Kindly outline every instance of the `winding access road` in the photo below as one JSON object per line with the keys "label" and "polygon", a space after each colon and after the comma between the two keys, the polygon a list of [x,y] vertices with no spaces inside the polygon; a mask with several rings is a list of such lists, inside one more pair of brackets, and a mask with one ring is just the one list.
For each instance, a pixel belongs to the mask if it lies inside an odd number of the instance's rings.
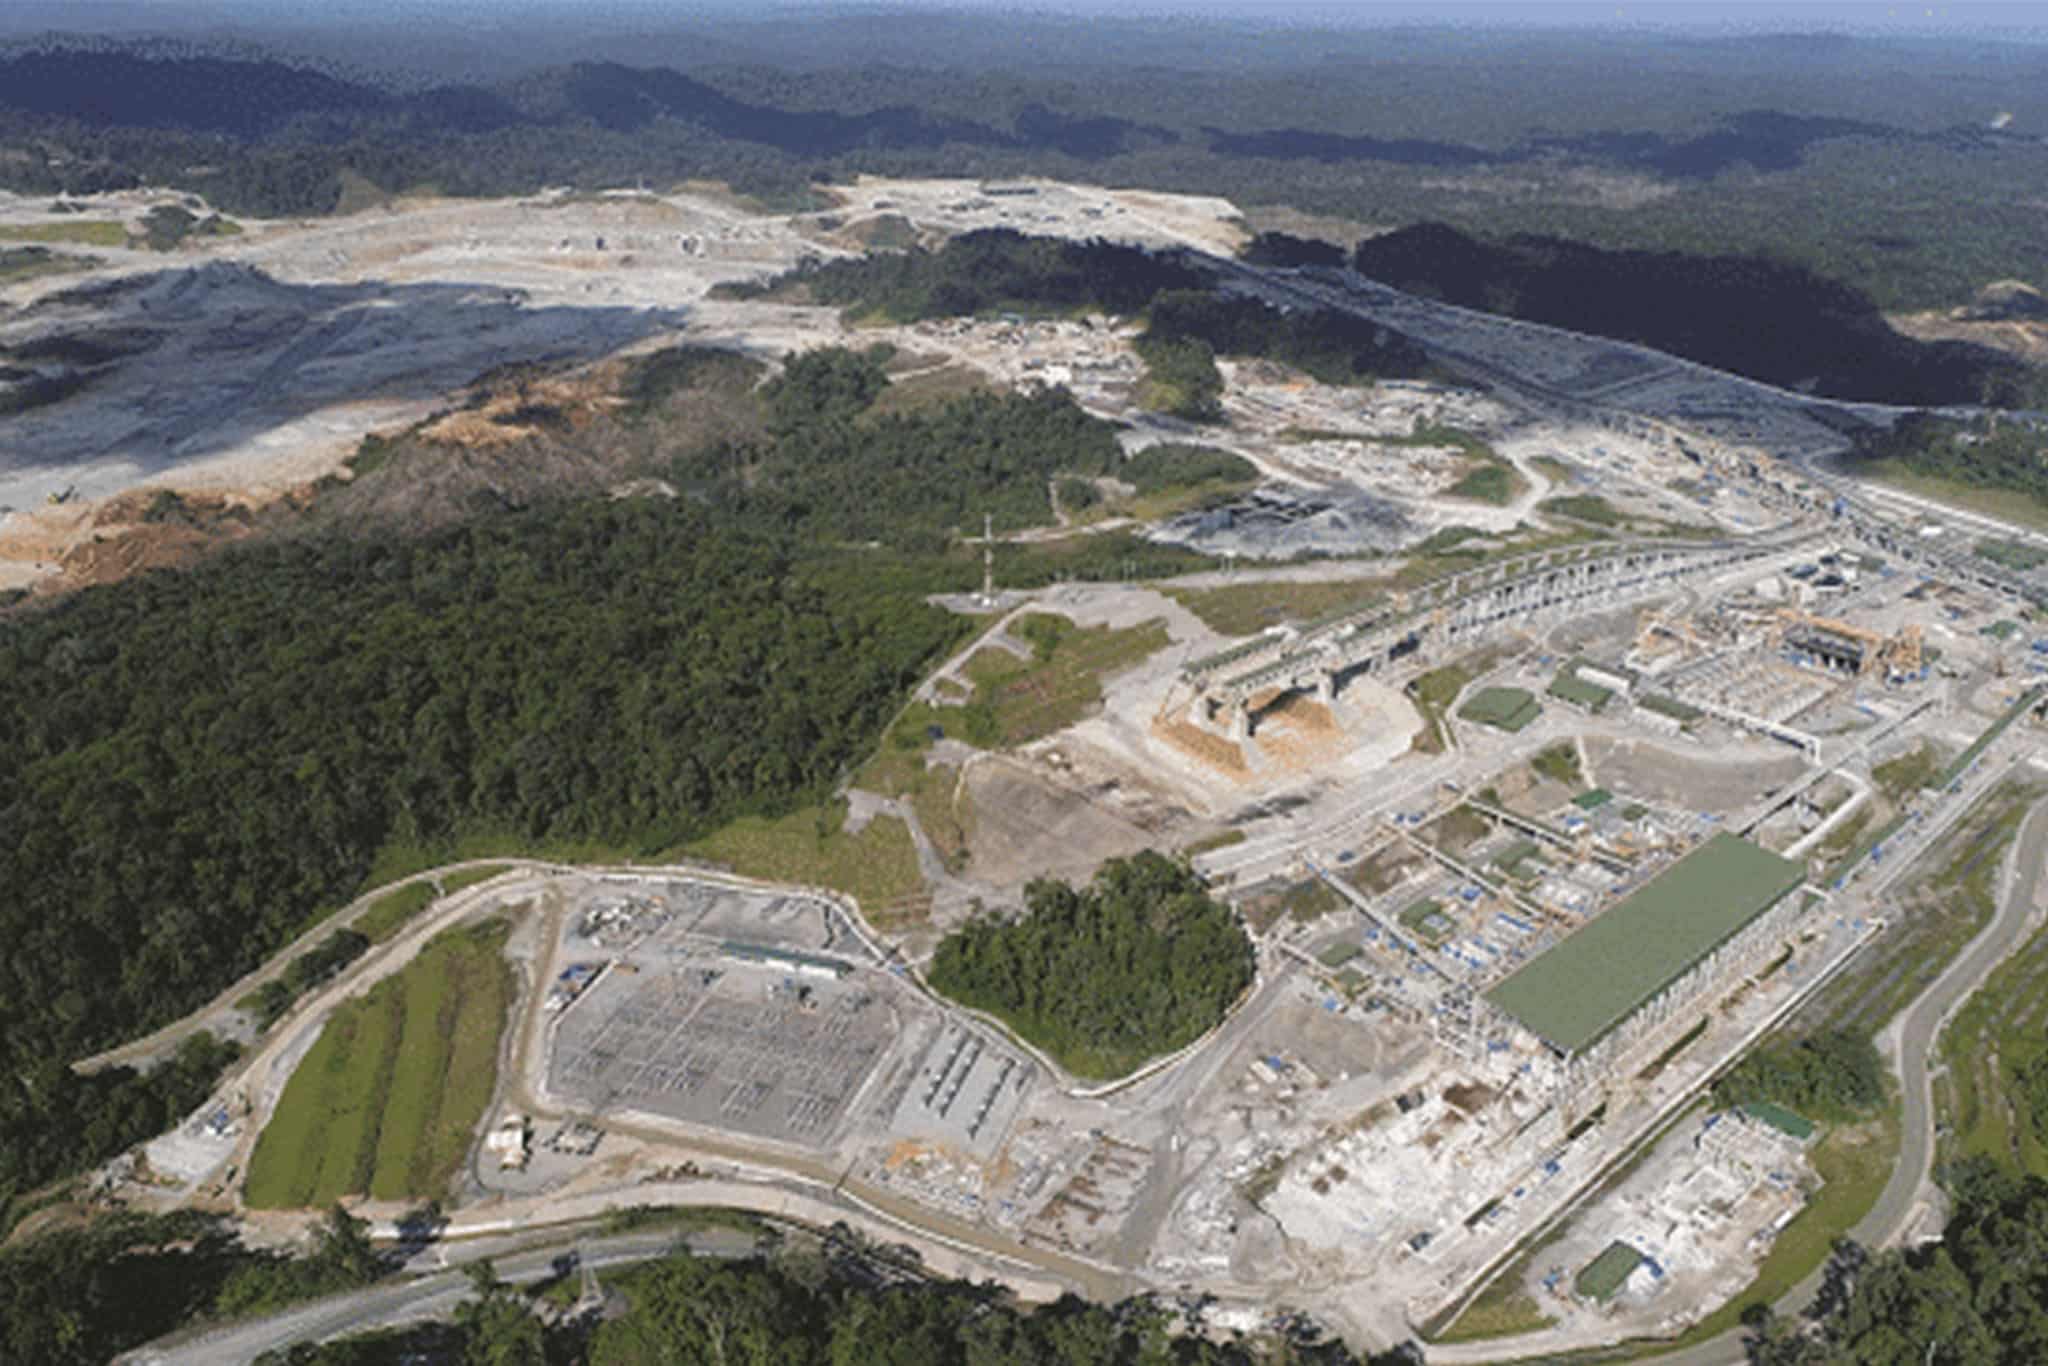
{"label": "winding access road", "polygon": [[[2035,806],[2023,824],[2003,877],[2003,895],[1993,921],[1972,940],[1947,970],[1888,1027],[1880,1041],[1892,1051],[1902,1083],[1903,1112],[1902,1145],[1892,1175],[1870,1211],[1846,1235],[1866,1247],[1882,1248],[1901,1236],[1918,1207],[1935,1196],[1932,1174],[1936,1138],[1929,1061],[1943,1024],[2023,940],[2034,917],[2048,846],[2048,801]],[[1728,1366],[1746,1361],[1743,1330],[1733,1330],[1698,1346],[1654,1358],[1662,1366]],[[1773,1306],[1780,1315],[1799,1314],[1814,1301],[1823,1282],[1823,1270],[1816,1270]]]}
{"label": "winding access road", "polygon": [[[421,1322],[451,1319],[457,1306],[476,1293],[466,1271],[455,1269],[417,1279],[385,1284],[303,1305],[269,1316],[152,1344],[115,1359],[126,1366],[215,1366],[228,1362],[247,1362],[264,1353],[300,1342],[313,1342]],[[600,1269],[652,1260],[684,1242],[698,1256],[746,1256],[755,1240],[729,1231],[712,1230],[682,1238],[671,1228],[593,1238],[580,1243],[578,1264]],[[515,1284],[531,1284],[559,1275],[559,1260],[571,1247],[561,1243],[503,1257],[494,1262],[499,1279]]]}

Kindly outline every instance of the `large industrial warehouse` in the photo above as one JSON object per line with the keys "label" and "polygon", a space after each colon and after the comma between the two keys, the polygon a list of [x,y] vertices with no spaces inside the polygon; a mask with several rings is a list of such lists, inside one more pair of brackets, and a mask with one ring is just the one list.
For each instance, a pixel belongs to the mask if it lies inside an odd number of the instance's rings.
{"label": "large industrial warehouse", "polygon": [[1721,833],[1601,916],[1487,991],[1484,999],[1563,1057],[1571,1084],[1597,1081],[1612,1063],[1684,1005],[1779,940],[1802,905],[1793,894],[1805,879],[1804,867],[1728,833]]}

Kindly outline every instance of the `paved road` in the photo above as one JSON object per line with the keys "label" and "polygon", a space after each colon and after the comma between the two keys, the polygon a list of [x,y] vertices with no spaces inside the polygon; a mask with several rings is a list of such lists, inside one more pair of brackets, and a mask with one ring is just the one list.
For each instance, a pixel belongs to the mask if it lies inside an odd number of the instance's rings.
{"label": "paved road", "polygon": [[[1931,1174],[1935,1140],[1928,1058],[1943,1023],[2021,941],[2032,919],[2048,844],[2048,802],[2036,806],[2022,827],[2006,893],[1994,919],[1935,982],[1886,1030],[1884,1041],[1896,1045],[1903,1095],[1903,1141],[1898,1163],[1873,1208],[1847,1235],[1868,1248],[1882,1247],[1900,1235],[1916,1208],[1932,1194]],[[1739,1329],[1690,1349],[1655,1358],[1660,1366],[1725,1366],[1746,1360]],[[1798,1314],[1814,1301],[1823,1279],[1818,1270],[1781,1299],[1774,1309],[1781,1315]]]}
{"label": "paved road", "polygon": [[[178,1342],[153,1344],[116,1359],[137,1366],[220,1366],[225,1363],[250,1361],[261,1353],[303,1341],[315,1341],[452,1316],[457,1305],[473,1293],[465,1272],[453,1270],[308,1304],[280,1314],[203,1333]],[[589,1240],[578,1244],[582,1263],[600,1268],[649,1260],[666,1254],[678,1240],[675,1230],[654,1230]],[[495,1264],[501,1280],[523,1284],[538,1282],[556,1274],[555,1262],[568,1248],[561,1244],[504,1257]],[[730,1232],[715,1231],[686,1238],[691,1251],[699,1255],[742,1256],[752,1249],[753,1239]]]}
{"label": "paved road", "polygon": [[226,1018],[237,1011],[236,1003],[271,979],[281,977],[295,959],[335,931],[350,926],[388,893],[413,883],[438,881],[446,875],[483,867],[500,867],[523,871],[556,869],[560,866],[517,856],[471,860],[444,865],[378,886],[362,894],[341,911],[324,918],[270,956],[264,964],[220,992],[214,1000],[174,1022],[147,1035],[73,1063],[74,1069],[86,1074],[112,1066],[147,1066],[171,1055],[191,1035],[202,1030],[228,1035]]}

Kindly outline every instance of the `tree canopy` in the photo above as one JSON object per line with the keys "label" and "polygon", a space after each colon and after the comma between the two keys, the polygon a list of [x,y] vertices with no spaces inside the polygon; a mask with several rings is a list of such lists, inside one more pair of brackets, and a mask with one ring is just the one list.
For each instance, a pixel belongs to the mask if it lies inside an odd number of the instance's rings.
{"label": "tree canopy", "polygon": [[1852,1246],[1842,1248],[1832,1269],[1836,1294],[1823,1297],[1823,1313],[1812,1323],[1779,1321],[1766,1314],[1756,1315],[1751,1360],[1765,1366],[2027,1366],[2048,1359],[2048,1269],[2041,1252],[2048,1233],[2048,1185],[2037,1178],[1987,1180],[1965,1196],[1938,1243],[1910,1251],[1894,1250],[1871,1256]]}
{"label": "tree canopy", "polygon": [[1365,384],[1380,378],[1413,378],[1429,371],[1428,355],[1418,343],[1379,324],[1327,308],[1284,313],[1256,299],[1196,290],[1161,291],[1150,303],[1145,339],[1157,343],[1201,342],[1217,355],[1267,358],[1290,365],[1329,385]]}
{"label": "tree canopy", "polygon": [[[2016,419],[1996,423],[1966,422],[1925,414],[1911,414],[1889,430],[1869,431],[1858,442],[1856,457],[1859,461],[1892,461],[1911,472],[1980,487],[2014,492],[2039,501],[2048,501],[2048,427]],[[2041,392],[2033,401],[2048,404],[2048,378],[2036,378]]]}
{"label": "tree canopy", "polygon": [[1715,1103],[1725,1108],[1758,1102],[1775,1103],[1812,1117],[1843,1118],[1869,1113],[1885,1100],[1885,1068],[1869,1036],[1836,1029],[1793,1041],[1772,1043],[1751,1051],[1713,1085]]}
{"label": "tree canopy", "polygon": [[1026,915],[1012,921],[982,916],[946,937],[936,951],[929,978],[934,988],[968,1006],[990,1011],[1081,1077],[1121,1076],[1149,1058],[1180,1048],[1216,1025],[1254,978],[1256,953],[1231,911],[1208,895],[1199,877],[1186,865],[1151,851],[1105,863],[1085,889],[1052,879],[1036,879],[1025,888]]}
{"label": "tree canopy", "polygon": [[813,300],[861,314],[879,314],[902,321],[983,314],[1003,310],[1022,312],[1067,312],[1089,310],[1117,314],[1140,313],[1161,290],[1200,288],[1209,274],[1170,255],[1115,243],[1027,235],[1007,227],[961,233],[936,250],[918,249],[808,264],[762,287],[727,286],[728,292],[744,295],[803,287]]}
{"label": "tree canopy", "polygon": [[1145,1299],[1107,1307],[1069,1298],[1027,1314],[1007,1305],[994,1288],[941,1280],[870,1288],[844,1276],[811,1284],[777,1262],[722,1263],[677,1256],[650,1267],[633,1277],[631,1312],[600,1327],[589,1346],[591,1366],[623,1366],[627,1363],[720,1361],[732,1366],[1255,1366],[1285,1360],[1324,1366],[1357,1366],[1341,1344],[1278,1350],[1219,1344],[1171,1332],[1167,1314]]}

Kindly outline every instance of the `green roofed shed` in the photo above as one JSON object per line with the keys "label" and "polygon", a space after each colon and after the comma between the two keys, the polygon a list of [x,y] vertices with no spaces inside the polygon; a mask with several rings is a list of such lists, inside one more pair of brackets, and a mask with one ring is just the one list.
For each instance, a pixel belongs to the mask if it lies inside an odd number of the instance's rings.
{"label": "green roofed shed", "polygon": [[1316,956],[1319,962],[1326,968],[1337,969],[1361,955],[1362,950],[1356,942],[1340,941],[1324,947]]}
{"label": "green roofed shed", "polygon": [[1462,718],[1510,732],[1520,732],[1541,715],[1541,706],[1530,692],[1520,688],[1490,687],[1475,693],[1458,711]]}
{"label": "green roofed shed", "polygon": [[1612,691],[1583,678],[1577,671],[1577,662],[1575,661],[1560,669],[1547,689],[1549,695],[1592,712],[1599,712],[1613,699]]}
{"label": "green roofed shed", "polygon": [[1443,913],[1441,903],[1433,899],[1425,899],[1415,903],[1402,912],[1398,918],[1400,925],[1435,945],[1450,937],[1455,927]]}
{"label": "green roofed shed", "polygon": [[1638,696],[1637,705],[1644,709],[1670,718],[1682,724],[1690,724],[1701,719],[1705,715],[1699,708],[1664,694],[1649,693]]}
{"label": "green roofed shed", "polygon": [[1559,1051],[1581,1053],[1804,882],[1805,868],[1724,831],[1581,929],[1491,988],[1485,998]]}
{"label": "green roofed shed", "polygon": [[1741,1107],[1742,1113],[1802,1143],[1812,1138],[1816,1131],[1815,1126],[1794,1111],[1772,1102],[1760,1101],[1746,1104]]}
{"label": "green roofed shed", "polygon": [[1576,1275],[1573,1286],[1580,1295],[1601,1302],[1609,1300],[1627,1281],[1644,1259],[1641,1253],[1627,1243],[1616,1240]]}

